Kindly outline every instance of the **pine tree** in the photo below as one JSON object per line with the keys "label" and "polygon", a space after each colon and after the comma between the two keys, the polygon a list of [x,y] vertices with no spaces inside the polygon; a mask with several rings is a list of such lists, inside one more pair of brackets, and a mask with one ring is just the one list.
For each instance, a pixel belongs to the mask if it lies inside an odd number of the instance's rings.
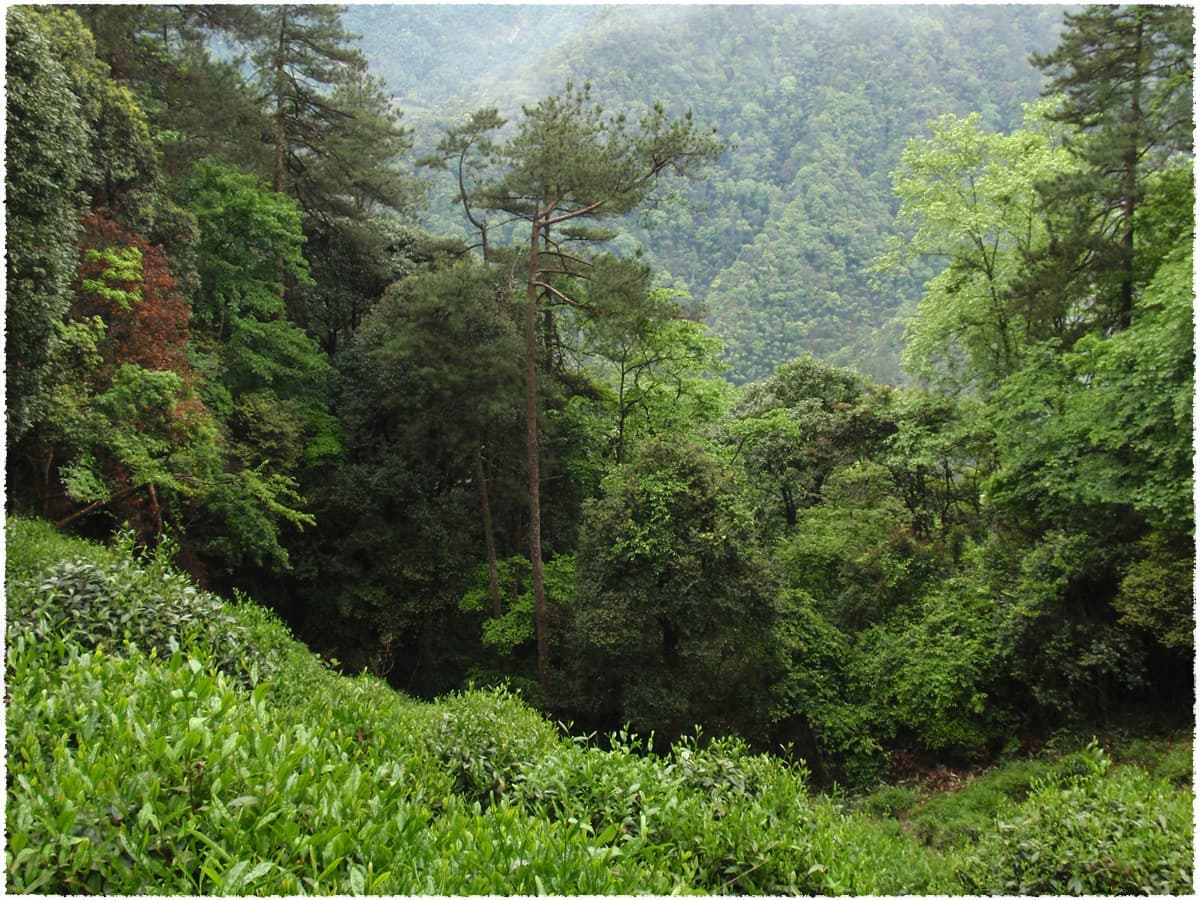
{"label": "pine tree", "polygon": [[1192,152],[1192,99],[1194,14],[1189,6],[1095,6],[1065,17],[1066,30],[1056,50],[1031,60],[1051,78],[1045,93],[1063,97],[1054,119],[1076,126],[1081,136],[1071,147],[1089,167],[1084,176],[1060,181],[1053,190],[1058,197],[1086,197],[1089,208],[1076,218],[1075,241],[1081,248],[1080,259],[1111,281],[1101,281],[1101,291],[1112,291],[1110,329],[1122,330],[1130,326],[1138,284],[1135,269],[1136,216],[1147,174],[1169,164],[1174,156]]}
{"label": "pine tree", "polygon": [[[529,498],[529,549],[535,608],[539,679],[544,694],[549,690],[549,642],[542,559],[540,447],[538,425],[540,405],[538,379],[554,372],[553,307],[562,305],[587,309],[572,292],[572,283],[587,278],[594,266],[584,252],[566,247],[609,238],[613,234],[580,227],[589,222],[607,219],[636,208],[651,195],[661,175],[689,175],[696,165],[715,158],[724,148],[712,135],[699,132],[689,115],[672,121],[658,104],[642,118],[635,133],[630,133],[624,116],[609,116],[591,99],[588,85],[577,91],[569,82],[564,93],[546,98],[532,108],[525,108],[515,135],[499,152],[503,175],[486,192],[482,205],[510,213],[528,225],[526,246],[513,263],[525,274],[524,345],[526,436]],[[542,319],[544,346],[539,354],[539,312]]]}

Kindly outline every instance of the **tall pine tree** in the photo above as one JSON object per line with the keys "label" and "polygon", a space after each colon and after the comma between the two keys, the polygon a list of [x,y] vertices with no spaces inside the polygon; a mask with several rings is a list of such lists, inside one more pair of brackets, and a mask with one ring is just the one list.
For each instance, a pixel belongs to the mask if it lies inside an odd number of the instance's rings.
{"label": "tall pine tree", "polygon": [[1130,326],[1139,281],[1135,267],[1136,218],[1147,174],[1168,164],[1176,154],[1192,152],[1192,100],[1194,13],[1189,6],[1094,6],[1065,17],[1066,30],[1056,50],[1031,60],[1051,78],[1045,93],[1062,97],[1062,105],[1053,118],[1076,127],[1081,137],[1070,145],[1088,166],[1084,175],[1061,181],[1052,189],[1054,198],[1084,198],[1075,220],[1073,240],[1080,250],[1077,260],[1093,269],[1101,279],[1096,287],[1110,308],[1108,328],[1122,331]]}
{"label": "tall pine tree", "polygon": [[[624,117],[607,115],[591,98],[588,85],[578,91],[569,82],[564,92],[525,109],[513,138],[498,152],[504,171],[485,196],[483,205],[510,213],[528,225],[526,246],[513,261],[514,271],[523,271],[525,286],[524,302],[526,433],[529,500],[529,549],[535,609],[539,679],[543,694],[549,690],[549,640],[542,561],[540,445],[538,422],[540,408],[539,379],[551,374],[554,363],[552,309],[560,305],[586,309],[571,287],[594,272],[594,261],[573,248],[583,242],[607,239],[613,234],[586,229],[585,225],[631,211],[651,196],[661,175],[689,175],[696,165],[715,158],[725,148],[710,134],[700,133],[689,114],[673,121],[658,104],[640,120],[632,134]],[[539,347],[539,313],[543,327],[543,347]]]}

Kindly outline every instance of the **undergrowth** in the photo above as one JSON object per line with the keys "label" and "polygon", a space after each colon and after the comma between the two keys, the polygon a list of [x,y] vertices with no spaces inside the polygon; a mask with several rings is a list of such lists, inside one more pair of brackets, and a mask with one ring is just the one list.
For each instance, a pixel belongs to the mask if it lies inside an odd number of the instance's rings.
{"label": "undergrowth", "polygon": [[18,894],[568,894],[701,893],[902,894],[1191,892],[1191,782],[1181,780],[1182,754],[1137,750],[1138,761],[1157,760],[1150,771],[1131,760],[1115,767],[1097,746],[1050,763],[1004,768],[950,796],[924,798],[906,787],[877,792],[860,802],[809,793],[805,766],[756,753],[738,740],[695,735],[655,754],[634,734],[611,735],[604,744],[569,737],[504,688],[456,693],[430,705],[407,699],[376,678],[335,675],[273,615],[248,600],[229,604],[196,589],[158,557],[134,563],[129,547],[107,550],[66,539],[41,522],[8,520],[7,889]]}

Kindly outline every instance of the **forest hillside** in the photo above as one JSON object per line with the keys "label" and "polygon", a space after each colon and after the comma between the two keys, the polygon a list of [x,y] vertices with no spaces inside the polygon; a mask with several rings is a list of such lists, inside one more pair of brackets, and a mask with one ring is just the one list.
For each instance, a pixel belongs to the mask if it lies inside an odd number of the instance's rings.
{"label": "forest hillside", "polygon": [[[178,889],[466,889],[484,867],[446,862],[469,844],[487,858],[493,815],[532,841],[509,865],[513,891],[569,884],[637,891],[1179,891],[1192,874],[1174,809],[1191,784],[1111,765],[1124,742],[1178,759],[1179,735],[1195,728],[1194,12],[1190,6],[907,7],[488,8],[442,7],[346,8],[311,4],[26,5],[6,9],[6,454],[8,683],[26,693],[9,725],[9,869],[36,891],[46,854],[68,860],[61,885],[77,891],[164,879],[169,858],[187,860]],[[1046,747],[1078,752],[1068,772],[981,794],[1012,830],[976,808],[951,838],[924,815],[919,846],[901,822],[862,824],[833,799],[787,805],[809,786],[839,795],[892,787],[895,808],[918,814],[915,782],[1035,758]],[[334,794],[285,779],[273,796],[247,789],[268,767],[310,772],[310,757],[357,792],[410,761],[437,792],[366,808],[389,848],[428,838],[405,876],[348,850]],[[314,709],[303,672],[270,708],[267,667],[230,618],[279,618],[329,670],[320,683],[366,686],[331,743],[312,737],[341,712],[338,686]],[[298,857],[228,855],[259,812],[304,837]],[[641,794],[580,798],[595,767],[646,772]],[[117,733],[158,774],[110,779],[101,756]],[[576,883],[528,866],[543,838],[591,874]],[[391,759],[367,737],[407,728],[424,743]],[[937,855],[941,839],[977,841],[978,867]],[[369,40],[401,33],[412,57],[372,57]],[[1039,868],[1069,848],[1100,850],[1066,872]],[[841,835],[818,852],[795,835]],[[449,810],[447,845],[426,826]],[[660,823],[678,807],[685,832]]]}
{"label": "forest hillside", "polygon": [[[504,689],[463,691],[426,705],[406,698],[375,677],[336,675],[252,599],[229,605],[196,589],[160,554],[147,557],[64,538],[44,523],[9,519],[7,722],[6,886],[11,893],[251,895],[704,894],[948,894],[984,892],[1188,893],[1191,885],[1191,737],[1185,732],[1155,742],[1114,735],[1105,745],[1066,735],[1034,759],[1015,760],[948,785],[915,781],[859,796],[826,797],[811,790],[805,765],[753,752],[737,739],[708,740],[700,731],[650,755],[648,742],[626,733],[573,739]],[[1028,862],[1030,848],[1067,865]]]}
{"label": "forest hillside", "polygon": [[[412,122],[442,127],[483,104],[513,110],[561,87],[566,80],[589,81],[599,102],[621,110],[637,109],[652,97],[678,112],[690,108],[732,144],[703,180],[680,187],[677,201],[631,216],[618,248],[627,254],[641,248],[661,283],[684,292],[689,305],[707,310],[711,332],[725,342],[726,377],[740,383],[768,375],[775,365],[806,352],[894,384],[906,378],[899,361],[904,319],[911,315],[931,268],[882,275],[874,269],[891,236],[901,233],[889,180],[907,140],[919,136],[938,114],[979,112],[986,127],[1003,130],[1021,125],[1024,105],[1037,98],[1042,79],[1027,57],[1054,47],[1064,10],[1054,6],[782,6],[422,6],[411,14],[387,7],[352,6],[346,23],[361,39],[372,71],[381,76]],[[443,233],[466,234],[447,181],[435,186],[426,223]]]}

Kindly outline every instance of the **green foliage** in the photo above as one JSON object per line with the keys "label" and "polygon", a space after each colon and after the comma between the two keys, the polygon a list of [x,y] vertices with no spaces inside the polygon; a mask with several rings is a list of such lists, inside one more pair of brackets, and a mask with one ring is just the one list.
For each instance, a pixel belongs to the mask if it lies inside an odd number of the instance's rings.
{"label": "green foliage", "polygon": [[559,742],[557,731],[524,703],[501,687],[485,692],[462,693],[446,697],[440,703],[441,725],[430,737],[430,749],[444,761],[455,780],[455,790],[471,800],[490,805],[510,790],[531,762],[548,752]]}
{"label": "green foliage", "polygon": [[990,722],[988,689],[998,676],[997,623],[990,594],[973,582],[949,579],[921,598],[920,607],[899,623],[871,629],[860,635],[855,655],[857,676],[867,688],[877,727],[909,733],[926,749],[970,755],[979,753],[996,731],[996,722]]}
{"label": "green foliage", "polygon": [[217,479],[205,497],[205,515],[193,530],[228,568],[248,564],[287,568],[290,556],[280,539],[281,524],[313,524],[297,480],[303,466],[317,466],[337,459],[341,450],[336,425],[327,410],[326,389],[333,369],[314,341],[284,315],[284,280],[308,283],[308,265],[302,253],[304,240],[299,209],[289,197],[270,191],[256,179],[207,159],[197,164],[186,187],[189,207],[200,229],[195,254],[200,290],[193,304],[193,320],[200,335],[195,352],[199,367],[212,373],[201,393],[224,427],[231,477]]}
{"label": "green foliage", "polygon": [[[481,636],[483,645],[494,649],[504,655],[511,656],[523,649],[528,649],[534,640],[534,609],[529,560],[521,555],[499,560],[497,566],[503,613],[499,618],[488,618],[483,622]],[[547,600],[552,608],[568,606],[575,589],[575,558],[571,556],[556,556],[545,564],[545,587]],[[487,566],[482,564],[475,574],[475,583],[464,595],[459,605],[462,610],[470,612],[484,612],[490,609]]]}
{"label": "green foliage", "polygon": [[738,502],[733,481],[710,449],[696,443],[655,440],[640,445],[635,459],[606,479],[604,496],[588,509],[577,560],[576,595],[571,605],[566,651],[575,695],[590,707],[633,723],[637,730],[679,735],[692,723],[717,722],[723,727],[747,727],[764,704],[764,693],[779,663],[773,630],[776,616],[772,578],[747,509]]}
{"label": "green foliage", "polygon": [[1190,401],[1194,393],[1195,350],[1192,329],[1193,301],[1193,237],[1189,234],[1179,240],[1166,255],[1141,296],[1135,326],[1105,340],[1091,339],[1077,343],[1067,361],[1077,379],[1089,379],[1089,390],[1072,390],[1066,413],[1081,429],[1091,461],[1079,474],[1086,487],[1101,502],[1127,504],[1154,525],[1162,525],[1176,533],[1187,532],[1193,519],[1191,480],[1193,432]]}
{"label": "green foliage", "polygon": [[46,26],[47,11],[33,7],[13,7],[6,10],[6,165],[5,176],[6,276],[6,413],[9,441],[16,441],[45,415],[45,366],[59,338],[60,323],[69,305],[69,289],[77,264],[76,238],[84,202],[80,188],[88,162],[89,121],[65,64],[63,48]]}
{"label": "green foliage", "polygon": [[187,187],[188,205],[199,225],[199,271],[203,288],[193,307],[195,323],[229,340],[240,322],[272,322],[283,308],[281,277],[304,282],[308,268],[301,251],[304,241],[299,210],[293,200],[269,190],[259,180],[207,159],[197,163]]}
{"label": "green foliage", "polygon": [[[397,655],[437,653],[427,636],[438,633],[457,641],[450,653],[469,643],[477,649],[478,617],[456,614],[456,608],[486,552],[477,461],[486,480],[498,556],[505,558],[521,551],[512,516],[524,498],[519,494],[520,412],[520,350],[501,275],[468,261],[441,269],[414,273],[390,287],[337,360],[337,376],[330,387],[345,457],[315,483],[311,506],[320,524],[311,541],[298,544],[297,562],[304,570],[302,597],[317,619],[311,638],[321,647],[336,646],[340,659],[362,668],[388,641]],[[456,687],[468,666],[458,658],[421,669],[435,680],[437,693]],[[328,624],[333,609],[346,629],[338,634]],[[456,634],[444,627],[445,616],[454,616]]]}
{"label": "green foliage", "polygon": [[893,492],[887,470],[875,463],[858,463],[834,471],[823,481],[820,504],[798,512],[794,534],[779,544],[778,557],[789,584],[816,597],[831,621],[856,631],[879,619],[917,594],[936,566],[938,554],[909,534],[907,513]]}
{"label": "green foliage", "polygon": [[1088,534],[1053,531],[1046,533],[1036,545],[995,541],[988,549],[985,574],[997,596],[1000,621],[998,637],[1001,656],[1012,675],[1042,708],[1070,717],[1093,715],[1107,708],[1120,693],[1143,685],[1146,647],[1140,636],[1128,629],[1114,627],[1115,616],[1109,607],[1115,551]]}
{"label": "green foliage", "polygon": [[819,503],[823,484],[833,470],[870,456],[896,427],[890,414],[891,396],[889,389],[876,386],[853,370],[827,365],[808,355],[778,366],[772,376],[745,388],[726,425],[726,440],[734,444],[738,455],[757,484],[770,498],[764,502],[771,517],[787,528],[795,526],[800,511]]}
{"label": "green foliage", "polygon": [[1032,779],[1028,770],[989,776],[1008,804],[996,807],[1010,824],[980,828],[978,849],[934,851],[911,838],[885,815],[912,807],[911,794],[895,790],[864,802],[866,813],[808,792],[806,766],[755,753],[737,739],[687,737],[656,757],[646,743],[624,733],[609,736],[606,751],[587,739],[564,740],[557,729],[507,691],[462,692],[430,706],[405,699],[376,678],[336,676],[293,639],[275,618],[250,602],[195,612],[239,645],[244,657],[270,658],[274,666],[253,686],[219,671],[222,645],[202,630],[187,633],[169,655],[109,641],[88,650],[95,632],[160,583],[167,607],[181,580],[159,555],[140,572],[119,555],[65,539],[37,523],[10,519],[9,534],[21,543],[9,560],[9,613],[32,583],[24,575],[45,564],[61,576],[72,568],[54,555],[88,557],[92,572],[121,583],[122,594],[94,590],[89,612],[69,631],[11,631],[7,657],[7,887],[11,892],[250,894],[637,894],[934,894],[973,889],[1187,890],[1191,859],[1187,795],[1129,765],[1107,774],[1104,756],[1094,749],[1067,757],[1017,806]]}
{"label": "green foliage", "polygon": [[1149,634],[1168,651],[1192,652],[1194,645],[1195,615],[1187,600],[1193,589],[1195,565],[1191,555],[1193,548],[1187,540],[1171,547],[1160,533],[1154,532],[1135,548],[1136,559],[1126,568],[1112,606],[1120,615],[1120,624],[1140,629]]}
{"label": "green foliage", "polygon": [[860,806],[875,816],[896,818],[906,814],[911,811],[917,801],[918,793],[914,788],[895,786],[884,786],[873,791],[862,799]]}
{"label": "green foliage", "polygon": [[1029,108],[1024,128],[1007,135],[985,134],[978,114],[962,119],[948,114],[937,121],[932,139],[910,142],[893,177],[895,194],[902,200],[898,220],[913,236],[881,261],[885,269],[922,254],[948,260],[944,269],[928,283],[911,325],[904,353],[905,365],[920,379],[938,384],[953,393],[989,390],[1020,366],[1030,343],[1061,335],[1067,323],[1081,318],[1068,293],[1052,300],[1056,305],[1041,305],[1013,287],[1026,274],[1027,260],[1044,249],[1051,236],[1041,208],[1037,185],[1070,169],[1075,163],[1063,146],[1060,132],[1045,122],[1046,106]]}
{"label": "green foliage", "polygon": [[167,658],[184,647],[201,647],[218,669],[249,683],[272,673],[272,660],[257,651],[235,617],[229,614],[220,598],[197,590],[186,577],[169,566],[170,547],[162,548],[151,566],[144,567],[132,559],[99,562],[80,558],[58,560],[35,574],[9,581],[7,592],[7,630],[10,641],[47,642],[65,641],[113,654],[132,648],[152,657]]}
{"label": "green foliage", "polygon": [[581,326],[582,347],[595,374],[603,378],[605,387],[599,414],[612,423],[605,437],[615,464],[624,463],[630,446],[643,436],[685,433],[716,421],[728,408],[732,391],[714,377],[724,369],[718,361],[720,342],[709,336],[701,324],[684,318],[672,292],[661,290],[623,300],[602,289],[599,260],[587,298],[596,305],[596,313],[585,318]]}
{"label": "green foliage", "polygon": [[57,529],[45,520],[8,515],[5,521],[5,580],[10,585],[18,582],[27,583],[35,581],[45,568],[57,560],[69,558],[98,565],[111,561],[110,551],[102,545],[82,541]]}
{"label": "green foliage", "polygon": [[1078,755],[1081,771],[1075,775],[1036,784],[1024,802],[964,860],[960,875],[967,890],[972,892],[1030,894],[1186,894],[1193,888],[1192,810],[1185,794],[1168,790],[1135,766],[1112,767],[1109,759],[1095,744]]}

